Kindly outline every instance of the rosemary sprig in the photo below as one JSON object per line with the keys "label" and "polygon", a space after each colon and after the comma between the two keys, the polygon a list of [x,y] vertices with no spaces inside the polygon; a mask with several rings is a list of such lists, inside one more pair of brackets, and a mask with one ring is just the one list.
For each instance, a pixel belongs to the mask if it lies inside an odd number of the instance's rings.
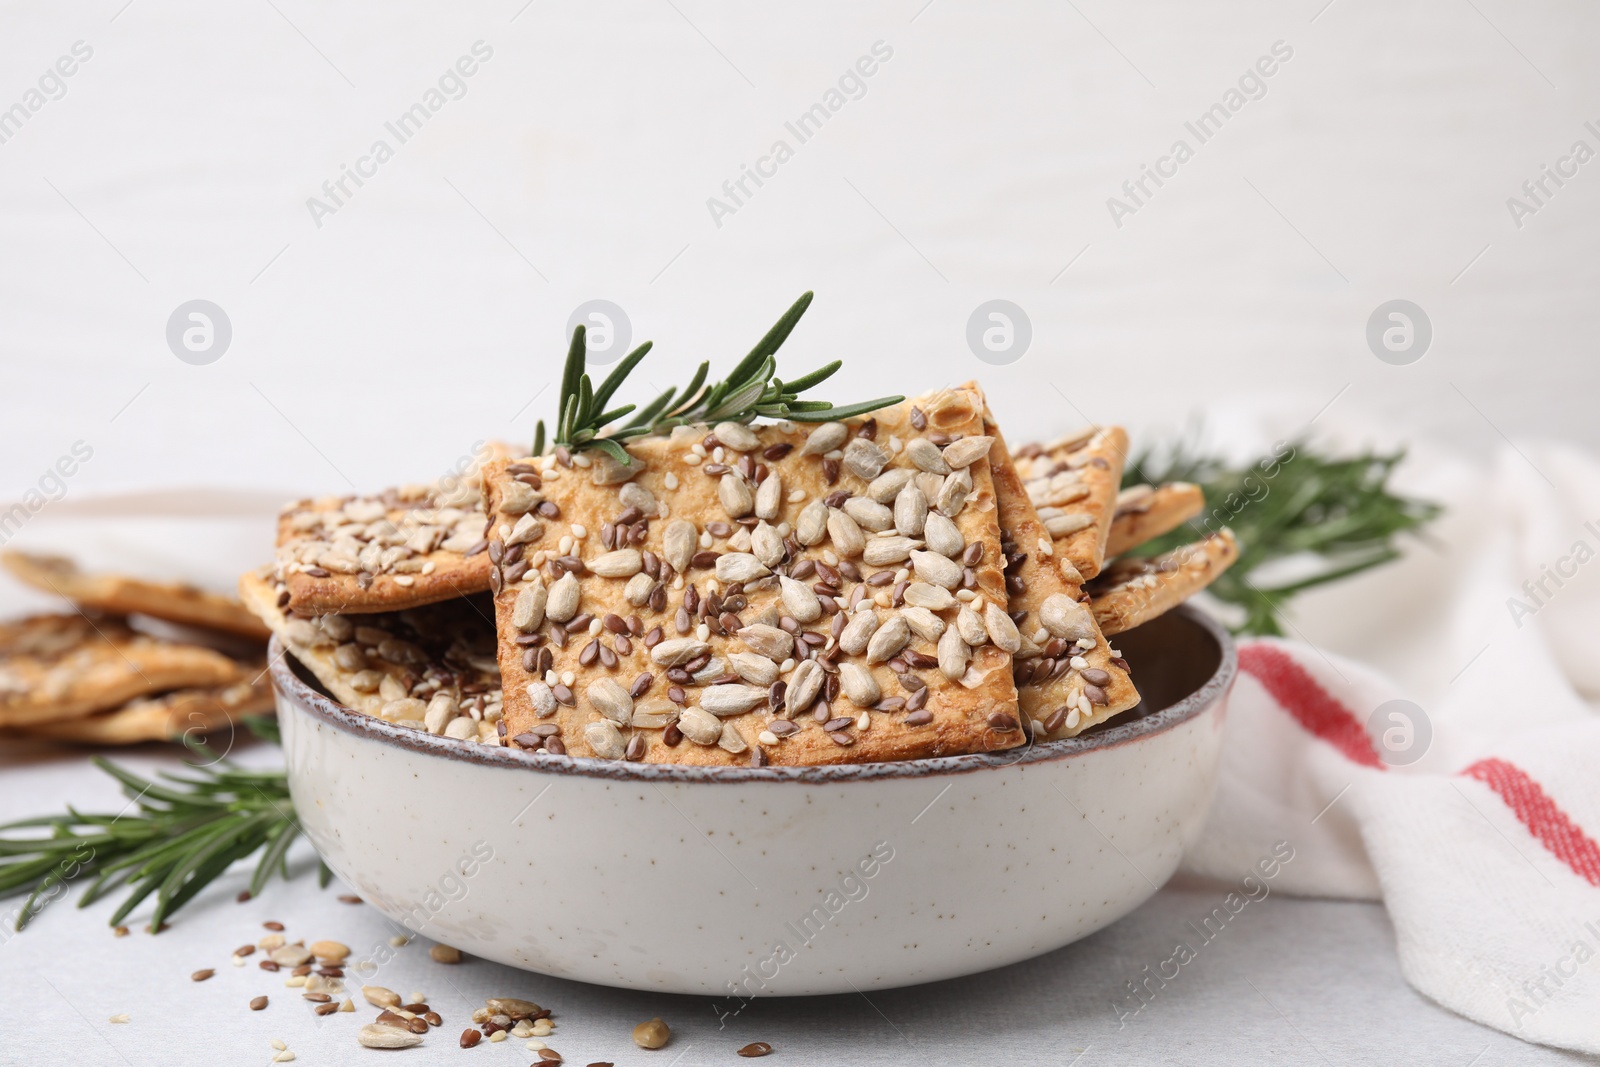
{"label": "rosemary sprig", "polygon": [[[108,921],[115,926],[153,893],[156,898],[149,928],[158,932],[162,923],[236,861],[261,851],[249,890],[257,894],[275,871],[288,878],[287,850],[301,832],[283,771],[250,771],[219,760],[195,771],[197,777],[162,772],[157,781],[146,779],[97,756],[94,763],[121,783],[130,805],[115,815],[82,813],[69,807],[66,813],[0,824],[0,898],[29,893],[14,922],[18,931],[72,882],[90,881],[77,904],[81,908],[126,885],[127,896]],[[324,864],[319,871],[323,886],[332,876]],[[201,745],[191,744],[198,753],[210,755]]]}
{"label": "rosemary sprig", "polygon": [[[606,410],[613,394],[652,346],[648,341],[624,358],[597,389],[584,371],[585,355],[584,326],[576,326],[564,368],[554,445],[571,449],[598,448],[623,465],[632,463],[622,444],[639,437],[669,433],[675,426],[728,421],[747,423],[759,417],[804,422],[823,422],[847,419],[904,401],[901,395],[836,406],[824,401],[800,400],[799,395],[824,382],[842,367],[842,361],[834,361],[787,383],[776,376],[776,354],[812,302],[813,292],[803,293],[724,380],[708,383],[710,362],[702,362],[685,388],[670,388],[639,410],[633,403]],[[546,433],[542,419],[537,427],[533,455],[544,453]],[[608,426],[631,413],[631,420],[604,433]]]}
{"label": "rosemary sprig", "polygon": [[[1214,597],[1236,606],[1241,616],[1235,631],[1248,634],[1282,635],[1282,614],[1295,594],[1389,563],[1401,555],[1400,535],[1418,533],[1442,511],[1437,504],[1393,493],[1388,482],[1406,453],[1366,450],[1354,456],[1335,457],[1300,439],[1255,462],[1236,467],[1199,451],[1191,437],[1163,448],[1145,452],[1128,464],[1123,483],[1189,481],[1203,487],[1208,509],[1194,521],[1136,550],[1141,555],[1154,555],[1227,525],[1233,529],[1240,543],[1240,559],[1208,589]],[[1257,574],[1273,563],[1275,571],[1291,571],[1297,576],[1270,584]]]}

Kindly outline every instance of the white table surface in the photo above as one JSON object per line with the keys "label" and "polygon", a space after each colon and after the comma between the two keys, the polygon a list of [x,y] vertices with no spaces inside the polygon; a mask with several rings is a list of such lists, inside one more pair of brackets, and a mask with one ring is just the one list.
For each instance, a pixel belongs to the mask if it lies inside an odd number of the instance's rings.
{"label": "white table surface", "polygon": [[[70,546],[86,559],[228,587],[240,567],[264,556],[266,527],[217,549],[212,519],[173,519],[167,489],[211,485],[213,506],[257,516],[283,496],[413,480],[441,470],[482,436],[526,435],[549,406],[563,323],[577,303],[602,295],[628,308],[637,335],[661,341],[649,381],[680,380],[697,359],[739,353],[799,290],[816,287],[819,302],[790,345],[797,363],[850,360],[837,400],[981,375],[999,412],[1020,439],[1090,418],[1170,431],[1194,411],[1271,410],[1285,432],[1340,423],[1371,426],[1376,441],[1434,437],[1468,453],[1544,435],[1600,445],[1593,409],[1598,162],[1518,229],[1504,203],[1596,120],[1595,7],[1580,0],[1230,3],[820,3],[800,11],[679,1],[208,5],[192,0],[109,0],[86,5],[8,5],[0,15],[0,109],[81,38],[96,56],[0,150],[0,502],[19,499],[76,439],[96,452],[16,542],[42,548],[111,493],[151,534],[135,557],[85,523]],[[749,1039],[779,1045],[781,1063],[1073,1062],[1211,1062],[1497,1064],[1560,1058],[1445,1013],[1404,985],[1381,907],[1272,898],[1250,909],[1123,1031],[1110,1008],[1122,982],[1158,959],[1219,890],[1185,887],[1079,945],[995,974],[910,991],[754,1005],[723,1033],[705,1001],[602,991],[473,962],[449,972],[408,949],[392,984],[427,990],[454,1026],[473,997],[522,992],[559,1012],[553,1044],[572,1062],[728,1063]],[[275,916],[303,935],[374,945],[390,933],[375,912],[341,905],[307,878],[241,907],[231,902],[240,879],[210,895],[161,938],[108,936],[105,904],[81,913],[59,904],[0,948],[0,1063],[164,1064],[267,1062],[275,1036],[307,1063],[355,1062],[351,1016],[318,1020],[285,996],[259,1015],[241,1006],[270,985],[224,956]],[[351,204],[317,229],[304,203],[480,37],[497,56]],[[1104,203],[1279,38],[1297,56],[1147,208],[1116,229]],[[718,229],[704,202],[880,38],[897,56],[752,203]],[[77,754],[38,758],[7,747],[0,755],[0,819],[116,799]],[[1361,338],[1371,308],[1396,296],[1419,301],[1435,320],[1435,349],[1410,368],[1379,364]],[[993,296],[1018,301],[1034,320],[1034,348],[1011,368],[983,368],[965,348],[969,311]],[[235,326],[233,349],[210,367],[179,363],[162,336],[173,307],[196,296],[223,304]],[[659,1012],[679,1031],[668,1055],[631,1050],[630,1025]],[[436,1037],[404,1063],[467,1055],[527,1063],[520,1041],[464,1053]],[[5,591],[5,614],[47,603]]]}
{"label": "white table surface", "polygon": [[[69,1060],[82,1067],[270,1062],[272,1039],[285,1041],[299,1065],[360,1063],[395,1054],[398,1063],[528,1063],[538,1058],[517,1039],[463,1053],[456,1041],[472,1010],[488,996],[519,996],[554,1010],[557,1030],[544,1040],[571,1064],[733,1064],[737,1047],[760,1039],[777,1047],[770,1064],[1198,1064],[1404,1064],[1475,1067],[1593,1060],[1528,1044],[1450,1014],[1409,989],[1398,970],[1390,926],[1380,905],[1267,897],[1244,910],[1124,1027],[1112,1005],[1127,996],[1123,984],[1170,955],[1176,940],[1196,941],[1185,925],[1218,905],[1226,887],[1197,884],[1171,885],[1138,911],[1088,939],[1032,961],[968,978],[895,991],[752,1002],[721,1028],[718,1013],[730,1002],[609,989],[532,974],[478,960],[447,967],[429,959],[425,937],[400,950],[372,981],[405,995],[421,990],[446,1021],[420,1048],[389,1055],[358,1048],[354,1034],[377,1013],[358,1000],[358,1012],[318,1018],[280,976],[228,965],[233,948],[264,936],[262,921],[282,921],[291,940],[333,938],[353,947],[352,963],[385,946],[399,928],[373,909],[338,903],[339,884],[318,890],[308,849],[300,849],[294,882],[274,881],[256,900],[234,903],[249,874],[241,869],[220,880],[157,938],[136,930],[120,940],[105,926],[114,898],[79,912],[68,898],[53,904],[23,932],[0,941],[0,1063],[23,1065]],[[0,759],[0,818],[55,810],[66,803],[116,812],[122,803],[112,781],[85,769],[82,754],[42,747],[11,748]],[[632,1026],[659,1014],[676,1034],[664,1052],[646,1053],[630,1044]],[[268,766],[279,753],[257,742],[238,748],[240,762]],[[177,759],[144,750],[119,757],[141,772]],[[246,1003],[260,993],[272,998],[266,1011],[250,1012]],[[205,966],[218,970],[210,981],[194,984],[188,975]]]}

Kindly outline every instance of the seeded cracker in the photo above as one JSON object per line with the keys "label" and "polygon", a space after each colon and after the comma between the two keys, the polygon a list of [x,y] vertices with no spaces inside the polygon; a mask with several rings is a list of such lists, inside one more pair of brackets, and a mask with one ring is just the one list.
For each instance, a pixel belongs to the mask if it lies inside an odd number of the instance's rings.
{"label": "seeded cracker", "polygon": [[285,612],[281,605],[287,591],[272,576],[270,567],[244,575],[240,581],[241,597],[336,700],[355,710],[407,726],[468,741],[499,743],[495,727],[501,715],[501,694],[489,605],[485,597],[473,597],[396,612],[302,618]]}
{"label": "seeded cracker", "polygon": [[80,570],[72,560],[63,557],[9,550],[0,554],[0,561],[16,578],[35,588],[58,595],[80,606],[115,615],[141,614],[171,622],[219,630],[265,641],[269,631],[233,598],[209,593],[185,584],[152,582],[121,575],[89,575]]}
{"label": "seeded cracker", "polygon": [[[581,453],[570,470],[552,456],[496,465],[489,477],[492,540],[502,569],[496,604],[508,737],[519,746],[606,758],[697,764],[819,764],[905,759],[1012,747],[1023,742],[1008,654],[989,640],[972,648],[954,628],[958,607],[973,598],[1005,604],[997,511],[981,422],[982,392],[972,384],[843,424],[699,427],[629,445],[641,472],[618,485],[614,468]],[[528,518],[536,500],[557,509],[541,522]]]}
{"label": "seeded cracker", "polygon": [[431,484],[389,489],[379,495],[296,501],[280,513],[276,556],[277,576],[290,591],[290,609],[305,616],[397,611],[486,591],[491,564],[485,553],[481,476],[484,462],[510,454],[506,446],[494,442],[481,448],[466,472]]}
{"label": "seeded cracker", "polygon": [[224,727],[247,716],[267,713],[273,709],[273,694],[265,663],[244,666],[248,679],[227,686],[183,689],[153,697],[136,699],[116,709],[73,720],[35,725],[22,730],[29,736],[89,745],[127,745],[150,741],[177,740],[188,734],[202,735]]}
{"label": "seeded cracker", "polygon": [[1095,618],[1106,635],[1121,633],[1163,614],[1205,588],[1237,559],[1237,543],[1231,530],[1225,528],[1201,541],[1178,547],[1160,556],[1147,559],[1127,558],[1116,561],[1089,586]]}
{"label": "seeded cracker", "polygon": [[[990,454],[1006,555],[1009,603],[1002,608],[1014,622],[1019,638],[1013,665],[1021,711],[1037,724],[1035,740],[1054,740],[1070,737],[1137,705],[1140,699],[1123,660],[1114,656],[1087,606],[1081,583],[1064,576],[1057,550],[1026,493],[997,425],[986,411],[985,432],[996,439]],[[1068,562],[1069,573],[1076,576],[1076,569]]]}
{"label": "seeded cracker", "polygon": [[1084,431],[1046,446],[1026,445],[1014,455],[1029,496],[1063,556],[1069,559],[1084,579],[1095,577],[1104,565],[1111,522],[1128,446],[1127,434],[1120,426]]}
{"label": "seeded cracker", "polygon": [[119,620],[72,614],[34,616],[0,626],[0,726],[22,726],[80,717],[115,708],[133,699],[171,689],[231,684],[242,679],[242,670],[231,658],[204,647],[168,641],[134,632]]}
{"label": "seeded cracker", "polygon": [[1120,556],[1132,549],[1174,529],[1196,516],[1205,508],[1204,494],[1199,487],[1190,483],[1174,482],[1159,486],[1135,485],[1121,491],[1118,497],[1105,554],[1108,559]]}

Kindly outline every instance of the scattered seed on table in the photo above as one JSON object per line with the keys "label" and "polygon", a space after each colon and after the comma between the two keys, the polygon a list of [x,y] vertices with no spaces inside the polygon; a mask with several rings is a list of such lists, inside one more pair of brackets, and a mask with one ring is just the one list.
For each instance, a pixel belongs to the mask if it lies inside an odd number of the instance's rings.
{"label": "scattered seed on table", "polygon": [[469,1028],[463,1031],[460,1038],[460,1047],[464,1048],[471,1048],[477,1045],[481,1040],[482,1036],[479,1030]]}
{"label": "scattered seed on table", "polygon": [[267,996],[264,995],[253,998],[249,1003],[250,1010],[259,1011],[267,1007],[269,1000]]}
{"label": "scattered seed on table", "polygon": [[129,933],[129,928],[124,925],[119,925],[112,930],[115,937],[126,937]]}
{"label": "scattered seed on table", "polygon": [[671,1035],[670,1029],[659,1016],[636,1025],[632,1033],[633,1040],[639,1047],[647,1049],[659,1049],[666,1045]]}
{"label": "scattered seed on table", "polygon": [[359,896],[352,894],[344,894],[336,898],[342,903],[355,905],[363,903],[363,899]]}
{"label": "scattered seed on table", "polygon": [[197,982],[205,981],[215,975],[215,970],[208,968],[195,971],[191,975],[191,980]]}
{"label": "scattered seed on table", "polygon": [[770,1054],[773,1050],[773,1046],[769,1043],[757,1040],[737,1050],[737,1054],[742,1057],[751,1058],[764,1056]]}
{"label": "scattered seed on table", "polygon": [[429,954],[434,961],[444,964],[457,964],[461,962],[461,954],[459,950],[451,946],[440,944],[436,944],[430,947]]}
{"label": "scattered seed on table", "polygon": [[281,922],[275,921],[266,921],[261,925],[266,929],[275,932],[282,932],[286,927]]}

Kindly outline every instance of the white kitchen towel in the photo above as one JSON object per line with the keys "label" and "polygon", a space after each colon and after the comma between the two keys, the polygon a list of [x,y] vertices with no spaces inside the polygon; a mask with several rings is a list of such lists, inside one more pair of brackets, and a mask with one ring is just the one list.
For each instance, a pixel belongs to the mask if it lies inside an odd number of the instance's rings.
{"label": "white kitchen towel", "polygon": [[1508,727],[1498,743],[1446,770],[1418,770],[1435,729],[1424,711],[1370,671],[1301,643],[1253,639],[1240,646],[1241,673],[1231,702],[1223,778],[1206,834],[1187,859],[1189,870],[1233,879],[1284,840],[1296,850],[1275,881],[1275,889],[1308,895],[1382,898],[1393,921],[1402,971],[1420,992],[1467,1017],[1528,1040],[1600,1053],[1600,750],[1600,720],[1589,718],[1517,730],[1519,688],[1516,671],[1496,672]]}

